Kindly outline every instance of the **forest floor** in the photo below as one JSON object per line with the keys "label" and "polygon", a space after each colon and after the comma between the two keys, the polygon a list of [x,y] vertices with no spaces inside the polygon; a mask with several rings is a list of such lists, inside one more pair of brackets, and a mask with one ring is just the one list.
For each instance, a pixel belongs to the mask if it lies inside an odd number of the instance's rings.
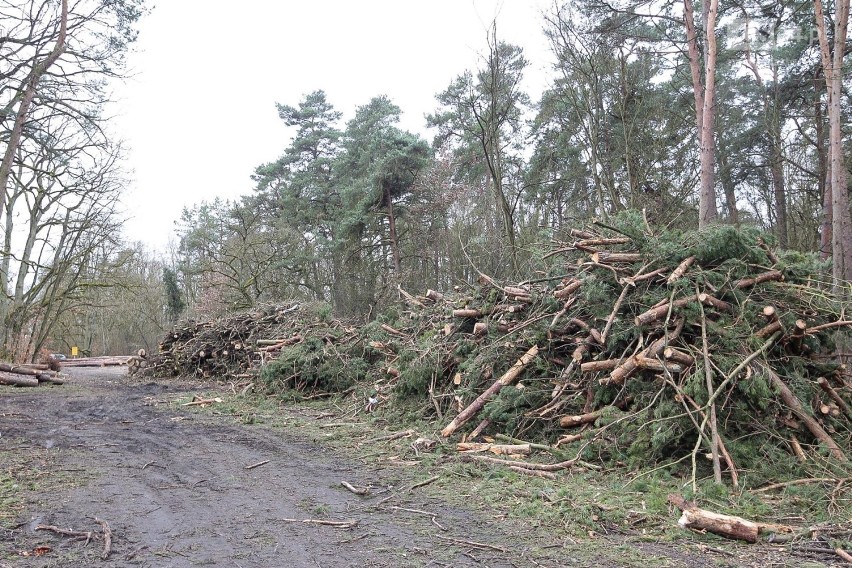
{"label": "forest floor", "polygon": [[[235,567],[464,566],[502,567],[613,566],[829,566],[833,560],[793,556],[783,548],[733,543],[707,535],[693,535],[676,527],[677,511],[663,519],[607,505],[604,494],[617,490],[603,481],[570,473],[555,482],[499,473],[482,475],[480,466],[411,446],[415,436],[391,439],[401,429],[360,413],[355,416],[329,401],[308,404],[240,403],[240,396],[227,387],[181,381],[141,382],[127,377],[125,368],[70,369],[71,379],[63,386],[20,389],[0,386],[0,566],[114,566],[189,567],[211,565]],[[90,544],[38,526],[94,533]],[[184,405],[196,395],[222,399],[208,408]],[[106,522],[111,530],[111,549],[105,562],[102,526],[95,519]],[[547,515],[556,505],[577,515]],[[370,490],[360,496],[341,484]]]}

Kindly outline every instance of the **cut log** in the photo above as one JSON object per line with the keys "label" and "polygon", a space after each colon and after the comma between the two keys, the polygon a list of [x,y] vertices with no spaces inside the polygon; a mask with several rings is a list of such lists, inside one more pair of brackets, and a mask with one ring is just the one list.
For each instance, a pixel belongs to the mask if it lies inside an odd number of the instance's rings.
{"label": "cut log", "polygon": [[806,412],[802,404],[780,377],[775,372],[768,368],[764,368],[770,380],[784,403],[806,426],[813,436],[825,445],[833,457],[839,461],[844,462],[848,461],[846,456],[838,445],[822,427],[816,419]]}
{"label": "cut log", "polygon": [[696,298],[691,297],[675,300],[670,303],[667,302],[659,306],[654,307],[639,315],[635,319],[635,324],[637,327],[649,324],[666,316],[670,309],[673,311],[686,306],[690,303],[696,301]]}
{"label": "cut log", "polygon": [[699,293],[697,297],[700,302],[705,305],[710,306],[720,311],[731,312],[733,311],[733,306],[728,303],[718,299],[706,293]]}
{"label": "cut log", "polygon": [[457,309],[452,312],[453,317],[458,318],[478,318],[483,316],[483,313],[477,309],[472,309],[467,308],[463,309]]}
{"label": "cut log", "polygon": [[682,511],[682,515],[678,523],[681,527],[702,531],[708,531],[726,538],[741,540],[751,543],[757,542],[760,528],[759,524],[739,517],[712,512],[699,508],[693,503],[688,502],[679,495],[669,495],[668,501]]}
{"label": "cut log", "polygon": [[688,368],[694,364],[694,358],[687,353],[678,349],[671,347],[666,347],[663,352],[663,356],[667,359],[678,363]]}
{"label": "cut log", "polygon": [[644,356],[638,354],[635,358],[637,366],[643,369],[660,372],[667,372],[671,374],[682,374],[683,368],[680,364],[672,362],[663,362],[658,359]]}
{"label": "cut log", "polygon": [[477,322],[474,326],[473,331],[473,335],[478,336],[486,336],[488,332],[488,324],[485,322]]}
{"label": "cut log", "polygon": [[580,365],[581,372],[585,373],[605,371],[610,371],[618,367],[623,361],[619,359],[608,359],[606,360],[600,360],[583,363]]}
{"label": "cut log", "polygon": [[695,260],[695,256],[690,256],[683,260],[670,275],[667,280],[667,284],[672,284],[683,276]]}
{"label": "cut log", "polygon": [[768,337],[776,333],[776,332],[783,331],[781,321],[776,319],[759,330],[754,334],[758,337],[763,338]]}
{"label": "cut log", "polygon": [[39,385],[39,382],[37,378],[33,376],[28,376],[4,371],[0,371],[0,384],[3,384],[12,386],[31,387],[35,387]]}
{"label": "cut log", "polygon": [[818,385],[823,389],[836,404],[838,408],[842,410],[848,417],[852,418],[852,413],[849,406],[846,402],[828,382],[826,378],[820,377],[817,381]]}
{"label": "cut log", "polygon": [[454,433],[457,429],[468,421],[505,386],[512,384],[531,361],[537,356],[539,349],[538,345],[534,345],[515,362],[511,368],[466,408],[459,413],[441,432],[442,437],[448,437]]}
{"label": "cut log", "polygon": [[531,452],[531,444],[498,444],[470,442],[459,442],[457,445],[457,451],[462,452],[490,452],[499,455],[529,455]]}
{"label": "cut log", "polygon": [[770,281],[784,281],[783,273],[777,270],[771,270],[749,278],[744,278],[739,280],[734,283],[734,287],[737,289],[743,289],[762,283]]}
{"label": "cut log", "polygon": [[640,261],[642,257],[640,253],[625,253],[615,252],[602,251],[591,254],[592,261],[597,264],[634,263]]}

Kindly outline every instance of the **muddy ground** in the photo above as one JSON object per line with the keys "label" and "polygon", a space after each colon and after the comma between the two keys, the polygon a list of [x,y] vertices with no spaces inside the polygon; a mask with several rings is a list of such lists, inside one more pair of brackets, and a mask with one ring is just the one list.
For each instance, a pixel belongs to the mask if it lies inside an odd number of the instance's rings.
{"label": "muddy ground", "polygon": [[[25,502],[13,521],[0,528],[0,566],[113,566],[190,567],[211,565],[239,567],[464,566],[742,566],[732,554],[694,554],[671,545],[609,543],[599,540],[598,550],[553,531],[525,530],[464,499],[447,500],[427,486],[411,489],[426,473],[403,467],[378,468],[316,441],[297,428],[272,428],[246,424],[164,403],[199,386],[183,382],[134,382],[126,378],[124,369],[71,369],[72,378],[66,386],[3,390],[0,394],[0,456],[31,455],[35,465],[49,471],[51,483],[20,488]],[[89,544],[49,531],[35,529],[41,525],[92,532],[98,537]],[[107,522],[113,534],[109,558],[102,561],[104,542],[96,518]],[[360,496],[340,485],[344,480],[356,488],[370,487],[369,495]],[[311,522],[305,520],[352,524],[349,528]],[[460,479],[459,493],[473,493]]]}

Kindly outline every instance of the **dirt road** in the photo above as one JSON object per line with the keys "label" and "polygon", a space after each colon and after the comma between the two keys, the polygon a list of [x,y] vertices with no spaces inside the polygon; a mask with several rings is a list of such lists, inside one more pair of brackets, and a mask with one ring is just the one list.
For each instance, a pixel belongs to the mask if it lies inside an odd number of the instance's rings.
{"label": "dirt road", "polygon": [[[73,379],[63,387],[8,391],[0,397],[0,450],[48,454],[50,467],[65,480],[58,489],[38,489],[38,498],[29,502],[17,527],[5,527],[0,534],[0,566],[205,566],[263,567],[438,566],[534,566],[521,550],[506,554],[497,548],[515,548],[485,518],[423,498],[398,496],[392,480],[284,430],[240,426],[187,411],[159,409],[151,402],[184,389],[180,382],[132,384],[124,376],[124,370],[71,370]],[[107,522],[113,532],[109,560],[102,562],[103,539],[84,546],[81,542],[35,527],[42,525],[101,533],[95,517]],[[353,529],[284,519],[358,522]],[[356,487],[372,486],[370,496],[358,496],[340,485],[342,480]],[[464,545],[464,539],[494,545],[495,549]],[[43,556],[22,557],[22,553],[37,554],[39,546],[50,547]],[[440,509],[440,519],[413,510],[429,512]],[[246,466],[267,461],[249,470]]]}

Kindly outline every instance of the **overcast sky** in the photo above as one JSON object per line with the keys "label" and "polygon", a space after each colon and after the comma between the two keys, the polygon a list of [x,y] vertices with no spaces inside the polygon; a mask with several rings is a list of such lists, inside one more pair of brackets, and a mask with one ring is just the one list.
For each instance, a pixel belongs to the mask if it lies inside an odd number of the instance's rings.
{"label": "overcast sky", "polygon": [[233,198],[252,192],[250,176],[256,166],[279,157],[292,135],[278,118],[275,103],[296,105],[306,93],[322,88],[333,105],[349,120],[357,107],[377,95],[386,94],[403,110],[402,127],[427,136],[424,115],[436,109],[435,95],[460,73],[476,66],[486,46],[486,32],[496,16],[499,39],[521,45],[531,63],[526,86],[534,100],[538,98],[550,65],[540,14],[552,5],[552,0],[241,0],[161,0],[139,25],[140,37],[129,59],[131,78],[115,89],[118,102],[113,128],[125,144],[132,183],[124,199],[129,216],[126,236],[162,250],[174,235],[174,223],[184,208],[216,197]]}

